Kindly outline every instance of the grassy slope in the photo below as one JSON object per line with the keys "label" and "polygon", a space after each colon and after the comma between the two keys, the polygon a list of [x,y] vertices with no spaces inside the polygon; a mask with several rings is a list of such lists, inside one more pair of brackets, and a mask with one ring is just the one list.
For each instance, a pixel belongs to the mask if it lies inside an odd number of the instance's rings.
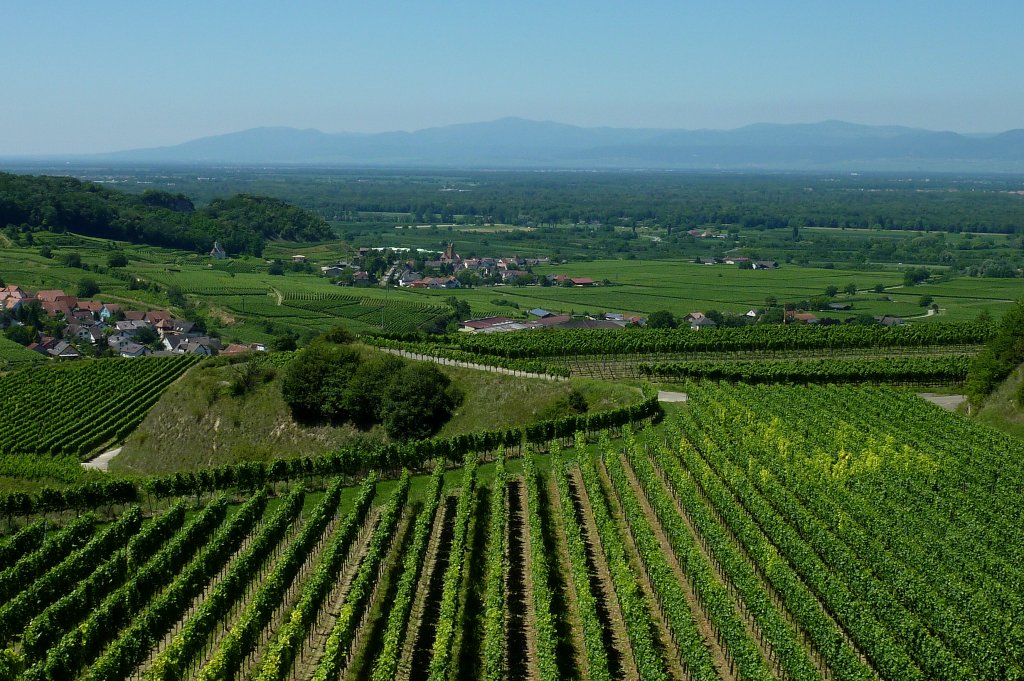
{"label": "grassy slope", "polygon": [[[325,452],[360,438],[383,439],[379,428],[364,433],[350,426],[304,426],[295,422],[281,396],[279,378],[238,399],[224,394],[233,372],[233,367],[197,368],[171,388],[126,442],[120,455],[111,462],[112,471],[158,473],[186,470],[246,460],[260,460]],[[454,418],[443,428],[441,435],[530,423],[536,419],[564,415],[564,400],[571,387],[570,383],[522,379],[480,371],[443,367],[465,391],[465,399]],[[602,410],[640,399],[638,389],[586,380],[576,383],[593,410]]]}
{"label": "grassy slope", "polygon": [[1024,438],[1024,406],[1018,403],[1017,396],[1024,381],[1024,365],[1021,365],[998,387],[977,412],[975,418],[988,425],[1018,437]]}

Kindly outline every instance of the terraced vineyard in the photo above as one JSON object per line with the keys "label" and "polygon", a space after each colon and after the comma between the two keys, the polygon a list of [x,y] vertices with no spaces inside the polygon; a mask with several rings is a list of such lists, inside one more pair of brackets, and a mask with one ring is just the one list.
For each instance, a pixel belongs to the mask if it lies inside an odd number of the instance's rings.
{"label": "terraced vineyard", "polygon": [[372,473],[356,485],[335,478],[321,493],[297,484],[234,498],[207,496],[164,504],[148,518],[131,506],[105,526],[88,514],[56,529],[32,521],[0,543],[0,642],[11,649],[3,662],[27,679],[432,679],[1024,679],[1024,642],[1017,615],[1024,604],[1024,546],[1016,519],[1024,487],[1024,446],[897,390],[859,387],[722,386],[690,384],[690,400],[655,427],[599,433],[594,444],[579,438],[570,452],[551,441],[548,452],[506,459],[504,450],[471,453],[459,469],[387,481]]}
{"label": "terraced vineyard", "polygon": [[0,452],[8,454],[67,454],[82,457],[108,440],[128,433],[140,422],[168,385],[181,375],[200,358],[194,356],[150,357],[126,359],[106,359],[13,372],[0,377],[0,409],[5,416],[0,426]]}

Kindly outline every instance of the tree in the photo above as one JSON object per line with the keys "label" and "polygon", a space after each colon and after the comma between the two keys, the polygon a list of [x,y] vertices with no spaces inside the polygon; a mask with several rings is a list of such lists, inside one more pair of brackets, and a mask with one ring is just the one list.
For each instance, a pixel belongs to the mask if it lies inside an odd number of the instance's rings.
{"label": "tree", "polygon": [[778,301],[775,296],[770,295],[765,298],[765,307],[769,309],[773,308],[777,305]]}
{"label": "tree", "polygon": [[113,268],[128,266],[128,259],[126,254],[122,251],[117,251],[110,254],[107,259],[107,266]]}
{"label": "tree", "polygon": [[350,347],[321,342],[316,342],[301,351],[287,366],[282,383],[282,395],[296,417],[305,420],[343,420],[346,416],[346,405],[345,394],[349,380],[355,372],[359,362],[359,354]]}
{"label": "tree", "polygon": [[454,296],[450,296],[445,299],[445,303],[452,308],[455,319],[461,321],[469,319],[471,316],[470,304],[464,299]]}
{"label": "tree", "polygon": [[658,310],[650,314],[647,321],[647,327],[657,329],[667,329],[676,328],[678,324],[677,320],[673,314],[666,310]]}
{"label": "tree", "polygon": [[136,330],[132,335],[133,341],[139,344],[152,347],[160,344],[160,337],[157,331],[152,326],[145,326]]}
{"label": "tree", "polygon": [[705,317],[709,319],[714,322],[718,326],[723,326],[725,323],[725,318],[722,312],[715,310],[708,310],[704,312]]}
{"label": "tree", "polygon": [[905,286],[913,286],[927,280],[930,276],[930,272],[925,268],[912,268],[905,271],[903,282]]}
{"label": "tree", "polygon": [[272,343],[272,349],[276,351],[293,351],[297,349],[297,336],[290,333],[285,333],[275,338]]}
{"label": "tree", "polygon": [[422,439],[432,435],[450,416],[462,399],[462,394],[449,378],[432,364],[415,362],[406,364],[393,378],[389,390],[383,399],[384,427],[389,437],[399,440]]}
{"label": "tree", "polygon": [[77,268],[82,267],[81,255],[77,252],[68,252],[62,257],[62,261],[65,266]]}
{"label": "tree", "polygon": [[827,297],[835,297],[838,293],[839,290],[837,286],[833,285],[826,286],[825,292]]}
{"label": "tree", "polygon": [[1019,364],[1024,361],[1024,298],[1001,318],[995,335],[975,357],[971,365],[965,385],[967,393],[972,403],[977,405],[986,396]]}
{"label": "tree", "polygon": [[845,293],[852,296],[856,294],[858,289],[856,284],[850,281],[844,288]]}
{"label": "tree", "polygon": [[52,257],[52,250],[50,246],[46,244],[40,247],[40,256],[48,259]]}
{"label": "tree", "polygon": [[924,295],[919,299],[918,304],[921,307],[929,307],[933,302],[933,296],[929,295]]}
{"label": "tree", "polygon": [[327,331],[320,337],[327,342],[342,345],[352,344],[356,339],[356,336],[348,329],[340,324]]}
{"label": "tree", "polygon": [[275,259],[271,264],[268,270],[268,274],[278,276],[284,275],[284,267],[283,262],[279,259]]}
{"label": "tree", "polygon": [[100,288],[96,280],[90,277],[87,277],[80,280],[76,289],[76,295],[80,298],[88,298],[96,295],[100,293]]}
{"label": "tree", "polygon": [[399,375],[405,363],[401,358],[394,355],[381,354],[363,362],[356,370],[349,381],[346,389],[345,400],[346,411],[353,422],[364,428],[382,421],[385,415],[384,407],[385,397],[390,391],[395,377]]}
{"label": "tree", "polygon": [[8,339],[25,346],[35,342],[37,334],[34,328],[29,326],[12,325],[3,332]]}
{"label": "tree", "polygon": [[874,285],[873,290],[874,292],[879,294],[884,293],[885,289],[885,285],[880,283]]}
{"label": "tree", "polygon": [[585,396],[576,388],[572,388],[567,397],[567,403],[569,407],[574,413],[579,414],[587,412],[589,406]]}

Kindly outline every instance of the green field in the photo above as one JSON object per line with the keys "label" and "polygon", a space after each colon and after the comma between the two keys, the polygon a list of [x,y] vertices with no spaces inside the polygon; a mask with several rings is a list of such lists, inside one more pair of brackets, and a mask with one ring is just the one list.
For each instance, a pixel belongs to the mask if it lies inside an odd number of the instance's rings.
{"label": "green field", "polygon": [[[998,316],[1024,293],[1024,284],[1018,279],[957,278],[904,288],[902,271],[891,267],[868,271],[819,268],[784,263],[778,270],[742,270],[732,265],[703,265],[681,260],[593,260],[534,268],[536,273],[587,277],[610,284],[584,288],[498,286],[451,290],[423,290],[337,287],[318,275],[287,270],[281,277],[268,274],[266,259],[248,257],[218,262],[194,253],[112,242],[73,235],[40,234],[37,242],[52,246],[53,258],[43,258],[36,248],[0,248],[0,269],[6,281],[31,288],[63,288],[72,294],[80,280],[89,276],[100,285],[99,299],[141,308],[167,307],[166,290],[176,289],[201,308],[222,331],[226,339],[247,342],[265,340],[287,330],[313,334],[341,324],[358,333],[379,330],[409,332],[447,312],[445,300],[453,295],[469,302],[472,317],[499,315],[524,317],[529,309],[539,307],[555,312],[578,314],[612,312],[644,316],[661,309],[681,316],[694,311],[716,310],[737,313],[763,307],[767,298],[796,303],[822,297],[830,285],[842,290],[852,282],[859,290],[852,296],[841,292],[834,301],[853,304],[850,312],[823,312],[817,316],[893,315],[905,318],[971,320],[984,311]],[[302,252],[315,268],[352,254],[345,243],[302,244],[282,242],[268,245],[267,256],[285,259]],[[129,266],[121,270],[106,270],[106,260],[116,247],[129,256]],[[90,270],[63,266],[62,255],[78,251]],[[927,294],[940,306],[937,314],[929,317],[919,302]],[[129,276],[159,287],[159,292],[128,286]]]}

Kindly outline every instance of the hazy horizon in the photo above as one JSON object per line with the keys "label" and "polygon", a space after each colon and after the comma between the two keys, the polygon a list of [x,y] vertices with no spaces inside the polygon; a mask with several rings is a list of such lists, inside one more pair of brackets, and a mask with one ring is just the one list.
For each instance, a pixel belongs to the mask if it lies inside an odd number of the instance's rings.
{"label": "hazy horizon", "polygon": [[732,129],[756,123],[810,123],[827,120],[989,134],[1024,127],[1024,44],[1016,34],[1024,21],[1024,4],[990,2],[981,13],[965,2],[820,4],[796,2],[760,7],[734,0],[693,8],[662,0],[631,6],[609,2],[485,4],[456,1],[437,6],[404,2],[346,4],[312,0],[299,10],[263,0],[236,6],[189,1],[156,7],[118,0],[99,0],[90,4],[19,3],[6,8],[0,51],[10,65],[0,108],[0,156],[78,154],[173,145],[203,137],[268,126],[311,128],[330,133],[404,131],[513,117],[591,127],[698,129]]}

